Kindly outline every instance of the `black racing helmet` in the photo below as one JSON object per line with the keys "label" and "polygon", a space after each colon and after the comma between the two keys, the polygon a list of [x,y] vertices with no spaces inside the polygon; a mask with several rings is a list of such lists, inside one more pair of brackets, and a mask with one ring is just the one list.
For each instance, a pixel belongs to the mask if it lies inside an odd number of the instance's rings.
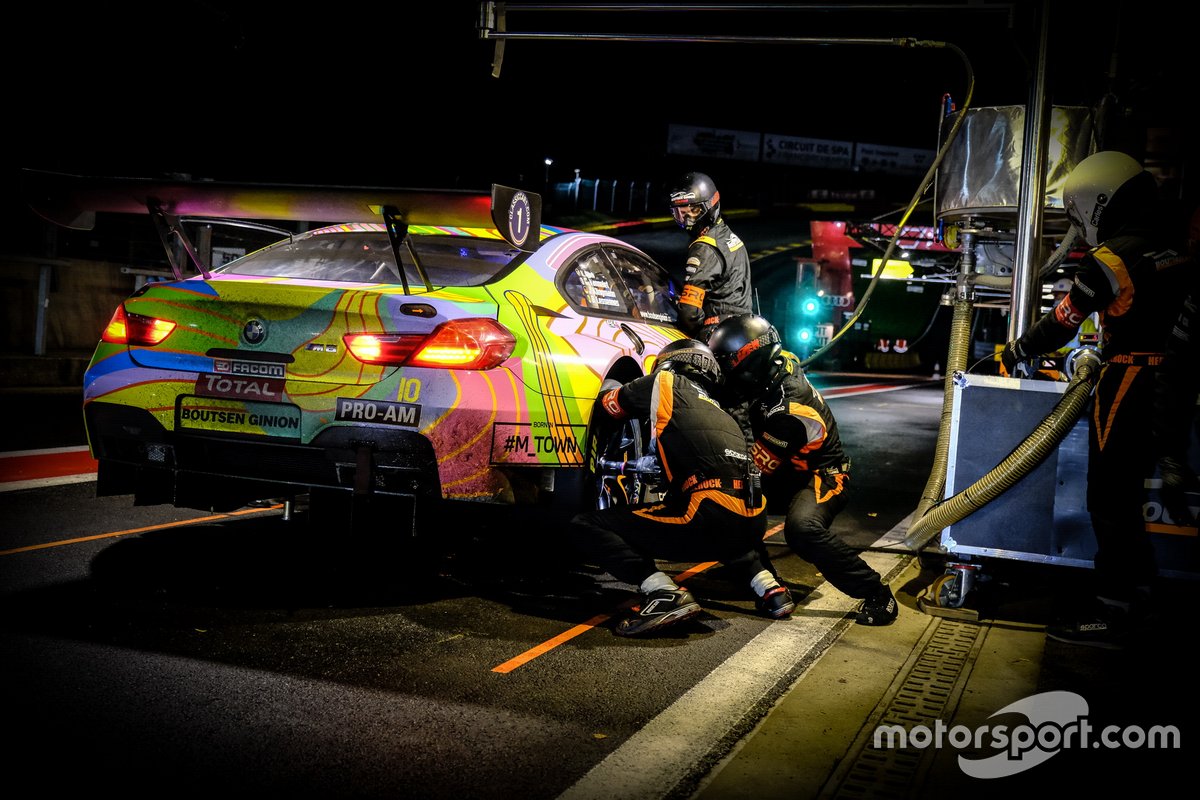
{"label": "black racing helmet", "polygon": [[684,375],[697,381],[710,392],[714,392],[722,385],[722,374],[716,358],[708,346],[697,340],[685,338],[671,342],[661,350],[655,365],[655,371],[662,370]]}
{"label": "black racing helmet", "polygon": [[720,218],[720,195],[710,177],[701,172],[692,172],[685,175],[672,189],[669,196],[669,203],[673,216],[680,227],[690,233],[698,233],[718,222]]}
{"label": "black racing helmet", "polygon": [[781,338],[776,328],[766,318],[753,314],[743,314],[730,317],[719,323],[708,338],[708,344],[717,361],[725,380],[724,389],[737,400],[753,397],[779,380],[786,371]]}

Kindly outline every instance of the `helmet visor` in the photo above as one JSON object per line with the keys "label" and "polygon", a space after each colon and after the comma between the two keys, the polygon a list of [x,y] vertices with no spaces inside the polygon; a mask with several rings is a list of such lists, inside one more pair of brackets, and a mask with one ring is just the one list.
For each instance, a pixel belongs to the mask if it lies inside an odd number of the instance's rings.
{"label": "helmet visor", "polygon": [[703,206],[699,204],[673,206],[671,210],[675,221],[682,227],[689,227],[704,214],[705,210]]}

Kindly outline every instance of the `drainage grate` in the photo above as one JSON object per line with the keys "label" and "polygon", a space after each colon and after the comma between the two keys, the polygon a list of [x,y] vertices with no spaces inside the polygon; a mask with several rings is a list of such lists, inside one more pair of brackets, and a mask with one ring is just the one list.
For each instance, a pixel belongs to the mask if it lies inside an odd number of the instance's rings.
{"label": "drainage grate", "polygon": [[825,785],[820,796],[839,798],[894,798],[909,794],[918,778],[924,757],[933,758],[936,749],[874,747],[873,737],[879,725],[899,726],[908,731],[918,725],[933,727],[936,719],[949,720],[984,639],[984,628],[977,623],[938,618],[926,630],[908,660],[855,741],[842,764]]}

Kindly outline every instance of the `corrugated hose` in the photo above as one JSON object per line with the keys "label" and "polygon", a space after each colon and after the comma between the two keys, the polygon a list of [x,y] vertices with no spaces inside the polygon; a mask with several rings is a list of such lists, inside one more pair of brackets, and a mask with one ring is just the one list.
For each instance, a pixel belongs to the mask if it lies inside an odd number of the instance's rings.
{"label": "corrugated hose", "polygon": [[1102,362],[1098,353],[1092,348],[1080,348],[1074,355],[1071,380],[1057,404],[1028,437],[994,468],[965,489],[921,514],[910,527],[904,543],[917,552],[945,528],[963,519],[999,496],[1041,464],[1071,430],[1086,409],[1091,394],[1100,376]]}

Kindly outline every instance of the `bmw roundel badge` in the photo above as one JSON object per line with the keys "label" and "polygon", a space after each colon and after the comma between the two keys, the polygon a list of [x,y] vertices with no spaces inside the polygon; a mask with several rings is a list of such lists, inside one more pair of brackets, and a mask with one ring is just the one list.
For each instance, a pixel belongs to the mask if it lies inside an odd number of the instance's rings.
{"label": "bmw roundel badge", "polygon": [[252,319],[245,323],[242,332],[242,337],[247,344],[254,345],[261,344],[267,338],[267,329],[265,324],[261,321],[257,319]]}

